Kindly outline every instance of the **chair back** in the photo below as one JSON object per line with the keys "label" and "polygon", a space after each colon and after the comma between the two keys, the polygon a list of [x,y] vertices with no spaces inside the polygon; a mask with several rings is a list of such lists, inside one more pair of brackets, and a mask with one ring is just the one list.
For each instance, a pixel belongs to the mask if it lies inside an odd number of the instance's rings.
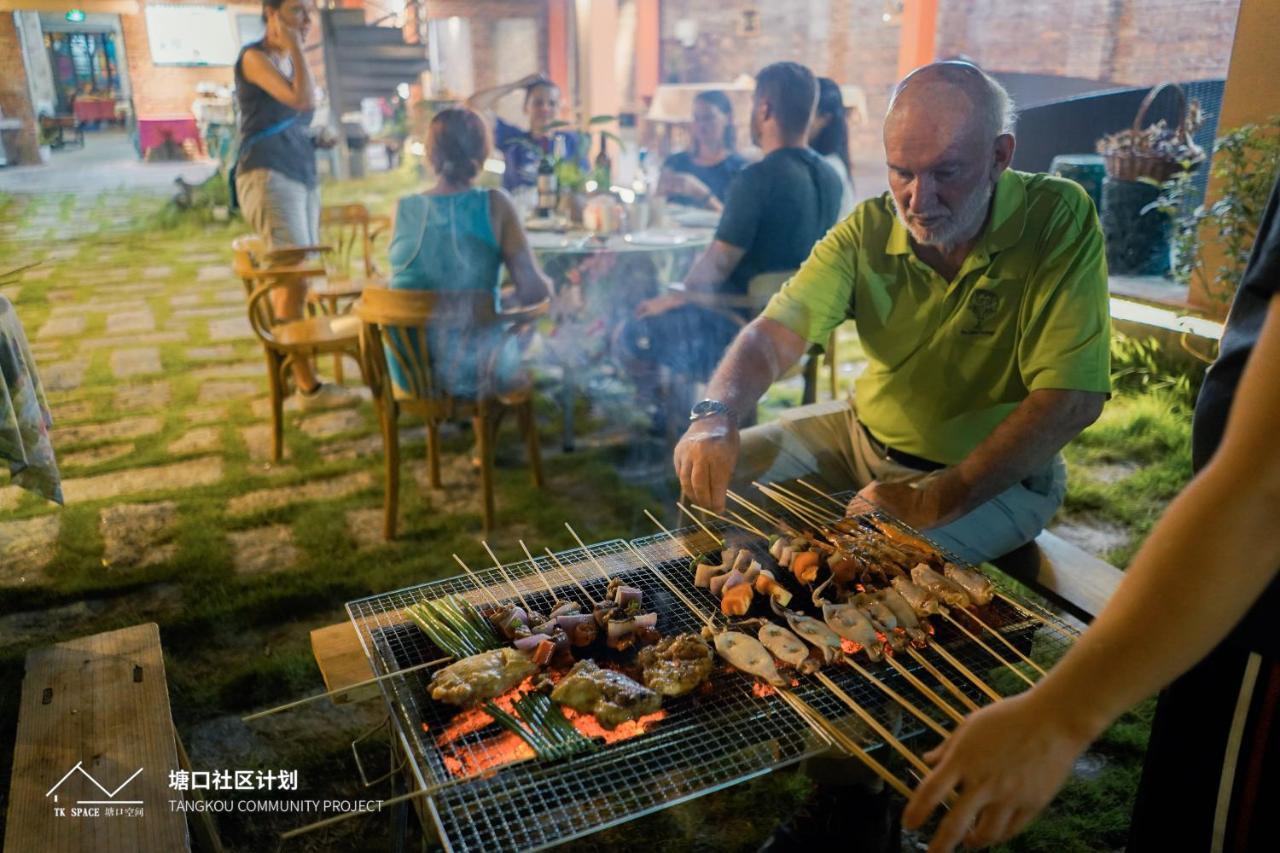
{"label": "chair back", "polygon": [[269,261],[265,241],[257,235],[245,235],[233,240],[232,247],[233,258],[232,267],[235,274],[243,283],[248,301],[249,320],[255,332],[265,343],[274,343],[275,337],[271,330],[279,321],[275,314],[269,294],[271,289],[297,280],[324,273],[320,268]]}
{"label": "chair back", "polygon": [[379,274],[375,259],[374,241],[382,234],[389,222],[387,217],[371,215],[364,204],[348,204],[322,207],[320,218],[321,242],[333,248],[325,257],[327,269],[336,278],[377,278]]}
{"label": "chair back", "polygon": [[[453,405],[454,401],[443,389],[437,378],[428,341],[428,328],[435,332],[483,330],[500,322],[491,292],[476,290],[448,291],[393,290],[385,287],[366,287],[354,311],[362,320],[361,355],[366,377],[375,395],[393,395],[398,398]],[[387,361],[395,362],[404,387],[393,389]]]}

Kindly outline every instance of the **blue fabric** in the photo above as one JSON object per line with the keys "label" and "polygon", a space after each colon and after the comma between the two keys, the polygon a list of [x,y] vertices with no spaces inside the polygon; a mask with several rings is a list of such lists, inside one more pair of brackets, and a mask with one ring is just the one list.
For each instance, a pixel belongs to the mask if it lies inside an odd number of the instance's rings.
{"label": "blue fabric", "polygon": [[[478,290],[492,293],[497,307],[502,259],[500,245],[493,231],[490,216],[490,197],[488,189],[472,189],[452,195],[409,195],[398,202],[394,231],[388,251],[392,268],[391,289],[451,291]],[[479,329],[430,330],[428,345],[436,379],[444,392],[461,398],[500,393],[520,374],[519,351],[510,335],[500,326]],[[393,380],[400,391],[407,391],[411,384],[394,359],[392,345],[404,354],[412,351],[420,344],[416,338],[400,339],[393,335],[387,346],[387,362]]]}
{"label": "blue fabric", "polygon": [[579,138],[577,134],[558,131],[551,137],[535,139],[528,130],[512,125],[500,119],[496,119],[494,146],[502,152],[506,165],[503,180],[504,189],[510,190],[524,186],[536,186],[536,171],[542,156],[529,147],[530,145],[546,154],[554,153],[554,139],[563,139],[565,157],[576,162],[583,168],[587,168],[585,152],[579,152]]}
{"label": "blue fabric", "polygon": [[[258,169],[272,169],[311,188],[317,185],[314,145],[307,131],[312,119],[312,111],[301,112],[288,107],[245,78],[243,71],[243,58],[250,49],[266,52],[264,43],[260,41],[249,44],[241,51],[234,68],[239,115],[240,148],[242,153],[236,169],[241,174]],[[296,120],[281,132],[259,138],[257,144],[249,145],[250,140],[287,118]]]}

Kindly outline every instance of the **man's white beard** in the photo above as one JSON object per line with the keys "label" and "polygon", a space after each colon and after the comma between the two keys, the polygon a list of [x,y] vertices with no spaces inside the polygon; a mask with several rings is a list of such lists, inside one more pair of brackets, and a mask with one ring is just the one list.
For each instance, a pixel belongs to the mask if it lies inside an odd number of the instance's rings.
{"label": "man's white beard", "polygon": [[983,183],[962,204],[958,210],[954,210],[941,222],[922,234],[920,226],[913,226],[906,218],[894,198],[894,208],[899,219],[918,244],[934,247],[945,253],[976,236],[986,219],[987,211],[993,197],[995,187],[994,183]]}

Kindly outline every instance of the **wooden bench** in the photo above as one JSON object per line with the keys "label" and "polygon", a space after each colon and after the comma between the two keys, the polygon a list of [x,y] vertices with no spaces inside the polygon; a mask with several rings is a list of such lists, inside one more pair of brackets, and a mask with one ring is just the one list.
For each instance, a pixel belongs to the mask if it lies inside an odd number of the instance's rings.
{"label": "wooden bench", "polygon": [[28,653],[21,695],[4,850],[8,853],[39,851],[189,851],[190,842],[184,813],[171,810],[168,801],[182,796],[169,788],[169,771],[180,767],[157,624],[150,623],[34,649]]}
{"label": "wooden bench", "polygon": [[1114,592],[1123,574],[1121,570],[1090,554],[1045,530],[1032,542],[992,562],[998,569],[1043,595],[1073,615],[1087,622],[1099,613]]}

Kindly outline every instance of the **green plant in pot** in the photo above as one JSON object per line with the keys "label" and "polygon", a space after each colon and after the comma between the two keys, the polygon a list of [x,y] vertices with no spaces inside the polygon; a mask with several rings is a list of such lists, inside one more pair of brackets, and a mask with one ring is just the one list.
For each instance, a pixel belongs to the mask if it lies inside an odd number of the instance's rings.
{"label": "green plant in pot", "polygon": [[[1208,205],[1199,202],[1200,195],[1189,164],[1162,183],[1149,181],[1160,189],[1160,196],[1148,206],[1170,216],[1174,224],[1172,274],[1177,281],[1189,285],[1195,282],[1216,302],[1226,304],[1230,302],[1246,265],[1270,190],[1280,169],[1280,114],[1264,122],[1244,125],[1221,136],[1215,141],[1212,173],[1219,181],[1219,199]],[[1222,248],[1224,261],[1215,270],[1206,269],[1201,238],[1206,227]]]}

